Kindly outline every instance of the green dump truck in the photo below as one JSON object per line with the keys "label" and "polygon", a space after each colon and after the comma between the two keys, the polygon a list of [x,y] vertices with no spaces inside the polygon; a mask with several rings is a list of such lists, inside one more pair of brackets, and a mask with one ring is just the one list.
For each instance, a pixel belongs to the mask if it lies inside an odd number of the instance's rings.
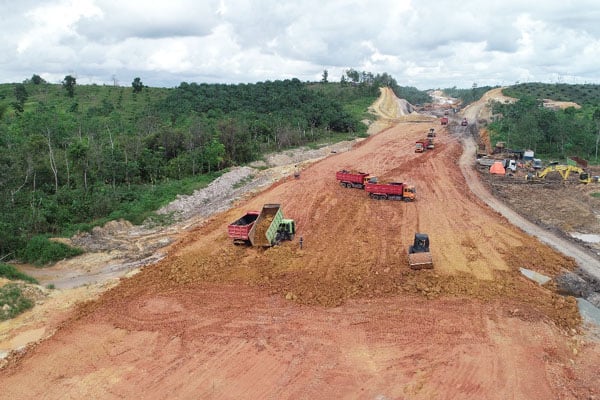
{"label": "green dump truck", "polygon": [[[241,219],[233,222],[228,228],[229,236],[233,238],[236,244],[242,239],[254,246],[268,247],[279,244],[282,240],[293,240],[295,232],[295,221],[292,219],[285,219],[280,204],[265,204],[256,218],[256,212],[251,212],[244,216],[245,220],[244,224],[238,223]],[[236,236],[232,236],[232,231],[243,227],[245,231],[242,236],[238,231]],[[252,219],[245,218],[252,213]]]}

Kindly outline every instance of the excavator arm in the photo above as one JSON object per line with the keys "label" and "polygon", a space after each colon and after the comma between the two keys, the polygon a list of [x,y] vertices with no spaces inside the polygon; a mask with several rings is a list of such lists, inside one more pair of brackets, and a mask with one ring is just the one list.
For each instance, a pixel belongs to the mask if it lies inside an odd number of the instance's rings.
{"label": "excavator arm", "polygon": [[576,166],[568,165],[551,165],[546,168],[538,174],[538,178],[544,179],[548,173],[553,172],[558,172],[564,180],[567,180],[571,172],[579,173],[580,177],[580,181],[585,183],[589,183],[589,175],[582,169]]}

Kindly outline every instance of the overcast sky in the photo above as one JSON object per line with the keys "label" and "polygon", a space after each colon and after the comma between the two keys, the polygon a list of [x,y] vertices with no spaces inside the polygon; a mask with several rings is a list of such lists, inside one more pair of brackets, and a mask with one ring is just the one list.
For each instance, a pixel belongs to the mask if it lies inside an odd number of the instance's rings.
{"label": "overcast sky", "polygon": [[388,72],[401,86],[414,86],[421,89],[513,84],[517,81],[580,83],[600,83],[600,2],[596,0],[487,0],[363,0],[359,1],[341,0],[173,0],[169,1],[131,0],[0,0],[0,83],[21,82],[36,73],[51,83],[58,83],[68,74],[75,76],[78,84],[114,84],[129,86],[136,76],[147,86],[176,87],[182,82],[213,83],[248,83],[295,78],[305,81],[318,81],[327,69],[330,81],[338,81],[347,69],[377,73]]}

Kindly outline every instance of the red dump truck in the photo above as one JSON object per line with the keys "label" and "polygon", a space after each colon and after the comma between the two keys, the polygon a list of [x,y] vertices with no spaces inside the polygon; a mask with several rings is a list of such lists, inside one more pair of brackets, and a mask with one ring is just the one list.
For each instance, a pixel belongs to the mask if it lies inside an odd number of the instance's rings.
{"label": "red dump truck", "polygon": [[249,243],[249,233],[253,226],[260,213],[256,211],[248,211],[245,215],[228,225],[228,236],[232,239],[235,244],[244,244]]}
{"label": "red dump truck", "polygon": [[414,186],[403,183],[394,182],[386,183],[371,183],[367,181],[365,185],[365,190],[371,198],[376,199],[402,200],[407,201],[414,201],[416,197],[416,191]]}
{"label": "red dump truck", "polygon": [[370,177],[368,173],[351,171],[344,170],[336,171],[336,178],[340,183],[340,185],[349,188],[358,188],[363,189],[367,181]]}
{"label": "red dump truck", "polygon": [[424,139],[417,141],[415,147],[415,152],[417,153],[421,153],[425,151],[427,147],[428,142]]}
{"label": "red dump truck", "polygon": [[448,117],[444,117],[446,116],[442,117],[440,121],[441,121],[441,125],[447,125],[448,123]]}

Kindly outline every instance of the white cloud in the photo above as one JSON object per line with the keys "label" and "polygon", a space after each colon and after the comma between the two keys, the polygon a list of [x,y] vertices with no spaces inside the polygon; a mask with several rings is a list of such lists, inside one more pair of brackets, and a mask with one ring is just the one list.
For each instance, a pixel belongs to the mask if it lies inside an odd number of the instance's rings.
{"label": "white cloud", "polygon": [[297,77],[302,80],[319,80],[324,69],[329,70],[329,80],[337,80],[347,68],[375,73],[387,72],[401,84],[417,86],[422,89],[447,86],[470,87],[475,80],[480,85],[529,80],[547,81],[558,76],[578,82],[600,82],[600,73],[595,64],[600,50],[600,5],[594,0],[545,0],[542,8],[520,0],[482,2],[473,0],[456,1],[376,0],[367,2],[360,0],[306,0],[301,3],[267,0],[180,0],[151,2],[136,0],[23,0],[17,3],[0,2],[0,18],[6,39],[0,43],[0,82],[18,82],[35,74],[60,80],[68,73],[76,73],[81,82],[109,83],[114,74],[125,84],[137,76],[150,86],[175,86],[182,82],[253,82]]}

